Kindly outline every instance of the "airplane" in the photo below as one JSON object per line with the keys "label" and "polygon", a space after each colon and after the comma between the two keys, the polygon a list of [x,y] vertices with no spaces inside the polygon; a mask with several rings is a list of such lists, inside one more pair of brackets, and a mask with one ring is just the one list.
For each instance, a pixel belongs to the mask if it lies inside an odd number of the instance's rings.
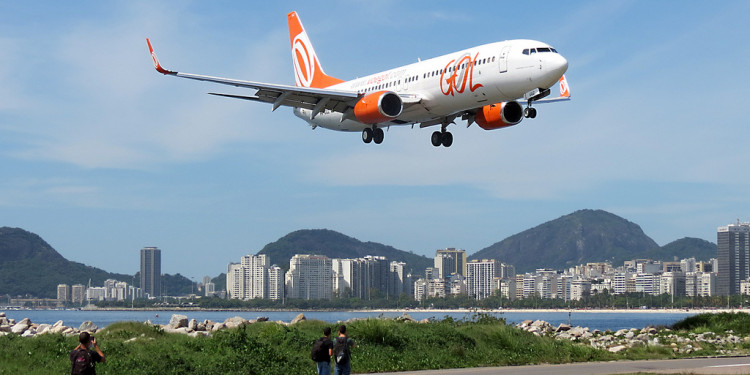
{"label": "airplane", "polygon": [[[440,126],[440,130],[432,133],[431,142],[434,147],[450,147],[453,143],[453,136],[446,128],[459,117],[467,122],[467,127],[474,123],[486,130],[500,129],[518,124],[525,118],[536,118],[537,112],[534,103],[552,102],[570,100],[570,89],[564,74],[568,66],[567,60],[547,43],[531,40],[511,40],[486,44],[347,81],[326,75],[296,11],[287,14],[296,86],[230,79],[172,71],[162,67],[148,38],[147,43],[156,71],[166,75],[256,90],[252,95],[239,95],[222,93],[208,93],[212,95],[272,104],[272,112],[282,106],[292,107],[295,115],[305,121],[314,129],[318,127],[345,132],[361,132],[363,142],[379,144],[384,140],[384,130],[396,125],[417,125],[421,127]],[[550,87],[559,83],[560,97],[549,98]],[[526,103],[525,109],[519,101]]]}

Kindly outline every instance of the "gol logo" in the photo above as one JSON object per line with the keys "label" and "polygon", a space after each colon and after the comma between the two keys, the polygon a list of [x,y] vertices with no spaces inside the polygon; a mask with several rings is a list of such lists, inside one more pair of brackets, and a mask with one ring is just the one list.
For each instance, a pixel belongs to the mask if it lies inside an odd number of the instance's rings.
{"label": "gol logo", "polygon": [[[468,53],[457,60],[451,60],[442,71],[440,79],[440,85],[442,93],[447,96],[448,95],[454,96],[454,93],[463,93],[468,85],[469,90],[473,92],[477,89],[484,86],[480,84],[473,85],[473,70],[478,54],[478,53],[472,58]],[[453,70],[447,78],[445,76],[451,66]],[[466,68],[460,68],[465,62],[466,64]]]}
{"label": "gol logo", "polygon": [[314,51],[312,48],[308,48],[311,44],[307,38],[306,34],[302,33],[296,37],[295,37],[292,48],[296,80],[299,86],[310,87],[315,76],[316,60]]}

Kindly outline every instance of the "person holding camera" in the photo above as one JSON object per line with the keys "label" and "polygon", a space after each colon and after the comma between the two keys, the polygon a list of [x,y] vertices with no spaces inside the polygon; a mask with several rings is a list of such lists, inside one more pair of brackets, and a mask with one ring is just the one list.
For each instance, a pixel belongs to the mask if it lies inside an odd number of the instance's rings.
{"label": "person holding camera", "polygon": [[96,338],[92,336],[87,332],[82,332],[79,336],[79,344],[70,354],[70,358],[72,365],[72,375],[96,375],[95,366],[97,362],[105,363],[106,359],[105,356],[99,347]]}

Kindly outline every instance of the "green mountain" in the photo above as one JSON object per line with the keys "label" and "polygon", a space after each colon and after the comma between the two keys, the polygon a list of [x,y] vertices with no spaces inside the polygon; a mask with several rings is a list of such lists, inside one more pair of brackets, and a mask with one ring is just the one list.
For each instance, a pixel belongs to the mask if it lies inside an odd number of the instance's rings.
{"label": "green mountain", "polygon": [[656,260],[669,261],[679,260],[686,258],[694,257],[699,261],[706,261],[717,256],[717,245],[706,240],[695,238],[686,237],[672,242],[659,248],[651,250],[645,253],[644,257]]}
{"label": "green mountain", "polygon": [[314,230],[300,230],[290,233],[276,241],[268,244],[257,253],[268,255],[271,263],[275,263],[286,271],[289,266],[289,260],[296,254],[312,254],[323,255],[333,258],[357,258],[369,255],[386,257],[390,261],[396,261],[405,262],[412,273],[422,274],[426,267],[433,267],[433,260],[424,256],[396,249],[390,246],[372,242],[362,242],[356,239],[331,230],[323,229]]}
{"label": "green mountain", "polygon": [[583,263],[609,260],[616,266],[629,259],[642,258],[646,252],[659,248],[658,244],[645,234],[639,226],[618,216],[602,210],[580,210],[514,235],[477,252],[468,258],[473,259],[495,259],[515,266],[517,272],[530,272],[538,268],[563,269]]}
{"label": "green mountain", "polygon": [[110,273],[103,270],[67,260],[40,237],[37,235],[18,228],[0,227],[0,295],[9,295],[13,296],[26,295],[48,298],[56,298],[56,288],[58,284],[87,284],[90,278],[92,285],[101,286],[106,279],[115,279],[128,282],[132,281],[132,275]]}

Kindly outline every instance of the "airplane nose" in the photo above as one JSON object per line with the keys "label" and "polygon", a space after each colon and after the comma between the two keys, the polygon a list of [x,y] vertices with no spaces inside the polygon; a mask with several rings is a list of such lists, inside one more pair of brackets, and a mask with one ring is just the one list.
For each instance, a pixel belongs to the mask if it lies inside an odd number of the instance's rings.
{"label": "airplane nose", "polygon": [[558,54],[550,55],[551,58],[548,64],[550,71],[554,73],[557,77],[561,77],[567,70],[568,66],[568,61],[562,56]]}

